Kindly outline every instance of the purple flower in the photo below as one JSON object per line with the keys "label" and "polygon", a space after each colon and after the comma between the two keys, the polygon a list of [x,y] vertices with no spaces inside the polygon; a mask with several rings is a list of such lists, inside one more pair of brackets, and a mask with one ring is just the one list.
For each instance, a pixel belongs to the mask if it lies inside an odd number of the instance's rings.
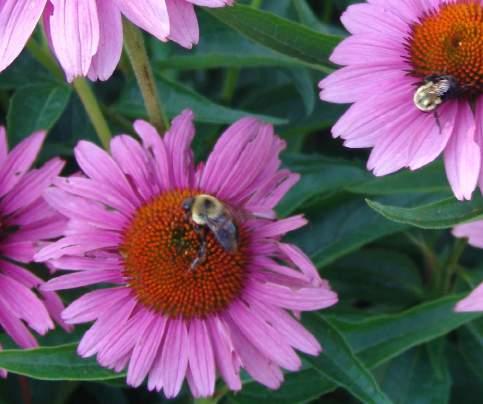
{"label": "purple flower", "polygon": [[[251,118],[242,119],[229,127],[219,139],[207,161],[195,167],[190,145],[194,136],[192,111],[185,111],[175,119],[169,132],[162,139],[151,125],[141,120],[133,125],[142,142],[126,135],[116,136],[111,143],[111,155],[89,142],[81,141],[75,149],[75,157],[85,176],[58,178],[45,195],[50,205],[69,218],[65,237],[41,250],[35,259],[48,262],[54,267],[74,272],[53,279],[44,286],[47,291],[108,283],[113,286],[90,291],[74,302],[63,313],[64,320],[71,324],[95,322],[81,340],[78,351],[82,357],[96,356],[101,365],[118,371],[127,368],[127,383],[138,387],[147,377],[149,389],[163,390],[169,398],[177,395],[185,378],[195,396],[211,396],[214,392],[216,375],[220,375],[231,390],[241,390],[240,369],[244,368],[254,379],[271,388],[279,387],[283,379],[282,367],[292,371],[300,368],[301,362],[294,349],[316,356],[322,350],[316,339],[298,323],[296,313],[308,310],[318,310],[335,304],[338,298],[304,253],[294,246],[280,241],[283,235],[306,224],[306,220],[298,215],[277,221],[273,209],[298,179],[298,175],[280,167],[279,154],[286,144],[274,134],[273,127]],[[212,227],[196,227],[185,205],[188,199],[205,193],[221,202],[236,228],[237,246],[231,250],[223,248]]]}
{"label": "purple flower", "polygon": [[[460,238],[467,237],[470,245],[479,248],[483,248],[483,221],[475,221],[477,222],[468,223],[455,226],[453,230],[453,235]],[[456,311],[464,312],[469,311],[483,311],[483,283],[482,283],[477,287],[465,298],[458,302],[455,308]]]}
{"label": "purple flower", "polygon": [[111,76],[121,57],[123,37],[121,16],[123,15],[134,23],[162,41],[172,40],[187,48],[197,43],[199,36],[198,24],[193,5],[212,7],[220,7],[232,4],[234,0],[48,0],[0,0],[0,72],[10,65],[21,52],[42,16],[44,28],[53,51],[66,74],[68,81],[72,81],[76,76],[88,76],[92,80],[106,80]]}
{"label": "purple flower", "polygon": [[[22,348],[30,348],[38,345],[29,328],[41,335],[54,328],[52,318],[65,328],[70,329],[61,319],[60,314],[63,309],[62,302],[55,293],[38,289],[44,282],[23,266],[33,261],[33,256],[40,246],[48,240],[62,235],[67,221],[47,204],[41,196],[44,191],[60,173],[64,164],[60,159],[54,158],[38,169],[30,169],[40,149],[45,137],[45,132],[36,132],[17,145],[12,151],[8,152],[5,128],[0,127],[0,283],[0,325],[9,336]],[[0,374],[4,376],[6,371],[0,370]]]}
{"label": "purple flower", "polygon": [[[483,131],[483,0],[369,0],[367,4],[356,4],[349,7],[342,16],[342,22],[351,35],[334,50],[330,61],[345,66],[320,82],[321,99],[332,102],[353,104],[332,129],[333,137],[342,137],[345,146],[355,148],[372,148],[367,167],[380,177],[406,167],[415,170],[429,163],[443,153],[447,177],[457,199],[469,199],[478,183],[482,187],[481,163]],[[414,98],[418,90],[418,103]]]}

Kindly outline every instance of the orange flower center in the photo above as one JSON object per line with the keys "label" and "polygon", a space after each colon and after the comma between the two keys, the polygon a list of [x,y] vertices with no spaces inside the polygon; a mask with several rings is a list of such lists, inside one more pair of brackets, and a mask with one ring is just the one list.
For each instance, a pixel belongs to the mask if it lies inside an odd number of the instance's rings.
{"label": "orange flower center", "polygon": [[[141,303],[148,308],[170,317],[180,317],[185,318],[202,317],[225,310],[241,293],[246,275],[249,239],[247,230],[238,223],[239,243],[237,250],[233,252],[225,251],[208,228],[204,229],[204,236],[196,231],[193,223],[182,207],[184,200],[197,193],[187,190],[177,190],[164,193],[138,209],[130,225],[125,231],[120,251],[124,259],[124,276]],[[192,263],[199,257],[203,236],[206,243],[206,250],[203,261],[193,268]]]}
{"label": "orange flower center", "polygon": [[450,75],[454,77],[463,93],[470,94],[475,94],[483,92],[483,7],[479,0],[463,0],[456,2],[450,2],[443,4],[440,8],[425,15],[418,23],[414,24],[409,40],[410,59],[413,69],[412,74],[422,78],[432,75]]}

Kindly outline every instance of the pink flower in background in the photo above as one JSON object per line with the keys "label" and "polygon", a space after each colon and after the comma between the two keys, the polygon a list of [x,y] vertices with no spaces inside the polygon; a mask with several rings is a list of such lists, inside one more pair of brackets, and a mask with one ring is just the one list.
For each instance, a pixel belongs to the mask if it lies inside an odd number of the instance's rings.
{"label": "pink flower in background", "polygon": [[120,59],[123,39],[121,14],[162,41],[172,40],[189,49],[198,42],[199,32],[194,6],[219,7],[232,4],[235,0],[47,0],[0,0],[0,72],[9,66],[21,52],[42,16],[45,30],[51,46],[69,81],[78,76],[88,76],[92,80],[107,80],[112,74]]}
{"label": "pink flower in background", "polygon": [[40,196],[59,174],[64,164],[60,159],[54,158],[38,169],[29,170],[39,151],[45,137],[45,132],[34,133],[8,152],[5,128],[0,127],[0,280],[0,326],[22,349],[37,346],[36,340],[27,326],[41,335],[54,328],[52,318],[68,330],[59,315],[63,308],[62,302],[54,292],[38,290],[43,281],[23,266],[31,262],[35,253],[42,241],[61,236],[66,226],[66,219],[54,211]]}
{"label": "pink flower in background", "polygon": [[483,0],[369,0],[368,3],[351,5],[342,16],[342,22],[351,35],[336,47],[330,61],[345,66],[320,82],[322,100],[339,103],[354,103],[332,128],[333,137],[342,137],[345,146],[355,148],[372,148],[367,167],[380,177],[406,167],[415,170],[429,163],[443,153],[447,177],[457,199],[470,199],[477,184],[483,186],[482,164],[483,106]]}
{"label": "pink flower in background", "polygon": [[[63,311],[63,319],[70,324],[95,322],[79,343],[78,352],[83,357],[96,356],[101,365],[119,371],[127,368],[127,383],[138,387],[146,378],[149,389],[162,390],[169,398],[177,395],[185,378],[195,396],[211,396],[214,392],[217,373],[231,390],[241,389],[240,369],[244,368],[254,379],[271,388],[278,388],[283,380],[282,368],[293,371],[300,368],[301,362],[294,349],[316,356],[322,350],[316,339],[304,329],[290,311],[318,310],[335,304],[338,298],[304,253],[294,246],[280,241],[283,235],[304,225],[306,221],[301,215],[277,220],[273,209],[298,179],[298,175],[280,168],[279,152],[286,146],[273,132],[273,127],[250,118],[242,119],[230,126],[220,138],[206,162],[195,167],[191,147],[194,132],[192,112],[185,111],[173,121],[170,131],[162,139],[151,125],[139,120],[133,126],[143,142],[126,135],[116,136],[111,143],[111,155],[89,142],[81,141],[75,149],[76,160],[86,177],[58,178],[44,196],[49,204],[70,219],[65,237],[41,250],[35,258],[47,262],[55,268],[73,272],[53,279],[44,286],[44,290],[60,290],[90,285],[113,284],[86,293]],[[223,228],[229,234],[236,234],[236,243],[227,249],[216,236],[216,229],[204,226],[196,228],[187,201],[206,193],[224,205],[210,219],[214,224],[217,217],[230,218]],[[201,205],[213,208],[216,202]]]}
{"label": "pink flower in background", "polygon": [[[468,238],[468,243],[473,246],[479,248],[483,248],[483,221],[475,221],[477,222],[468,223],[455,226],[453,230],[453,235],[461,238],[465,237]],[[457,311],[483,311],[483,283],[482,283],[477,287],[464,299],[458,302],[455,309]]]}

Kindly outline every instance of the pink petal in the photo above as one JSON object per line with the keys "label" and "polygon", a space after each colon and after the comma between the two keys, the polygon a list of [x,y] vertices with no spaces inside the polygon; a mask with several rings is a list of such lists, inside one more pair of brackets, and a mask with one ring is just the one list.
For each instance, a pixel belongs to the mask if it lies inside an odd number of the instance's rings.
{"label": "pink petal", "polygon": [[8,142],[5,127],[1,126],[0,127],[0,167],[4,164],[8,154]]}
{"label": "pink petal", "polygon": [[289,345],[281,338],[280,334],[267,323],[260,319],[258,315],[244,304],[240,302],[234,302],[231,306],[228,314],[233,322],[237,325],[240,330],[253,345],[272,361],[285,368],[294,371],[299,369],[301,365],[300,359]]}
{"label": "pink petal", "polygon": [[130,218],[136,207],[131,201],[123,196],[113,188],[109,188],[106,190],[105,186],[102,182],[92,180],[87,178],[70,176],[66,178],[59,177],[54,180],[54,185],[68,193],[105,204],[106,208],[112,208],[120,212],[126,217]]}
{"label": "pink petal", "polygon": [[465,298],[461,300],[456,304],[455,309],[456,311],[461,312],[479,311],[483,311],[483,283],[476,288]]}
{"label": "pink petal", "polygon": [[322,349],[319,343],[313,335],[309,332],[296,320],[284,310],[279,309],[275,307],[270,307],[261,303],[257,300],[251,299],[249,303],[265,321],[273,326],[280,334],[289,345],[305,353],[316,356],[319,354]]}
{"label": "pink petal", "polygon": [[56,55],[65,72],[69,82],[73,81],[77,76],[87,76],[91,65],[92,59],[97,52],[99,47],[100,31],[96,0],[50,0],[53,5],[53,12],[48,21],[49,28],[51,35],[52,45]]}
{"label": "pink petal", "polygon": [[148,326],[153,315],[143,308],[141,308],[129,318],[127,323],[117,329],[116,333],[110,335],[110,340],[106,343],[98,353],[97,358],[98,362],[102,365],[112,369],[117,367],[121,370],[125,368],[131,358],[132,352],[136,343],[140,340]]}
{"label": "pink petal", "polygon": [[351,4],[341,16],[341,20],[345,28],[352,34],[367,33],[378,33],[382,35],[390,35],[396,38],[403,38],[406,33],[409,29],[408,24],[399,17],[394,11],[387,7],[378,7],[371,4],[363,4]]}
{"label": "pink petal", "polygon": [[92,143],[85,141],[80,141],[77,145],[74,150],[77,162],[85,174],[92,179],[99,182],[103,185],[105,192],[111,192],[111,188],[115,188],[115,192],[119,193],[130,201],[136,206],[140,203],[139,198],[136,197],[129,183],[120,168],[107,152],[103,150],[98,146]]}
{"label": "pink petal", "polygon": [[283,380],[283,374],[279,367],[270,360],[256,348],[254,344],[241,332],[236,324],[227,316],[227,323],[229,324],[230,332],[236,351],[240,356],[243,366],[253,379],[272,389],[276,389],[279,388]]}
{"label": "pink petal", "polygon": [[405,64],[401,56],[406,54],[404,47],[404,42],[390,37],[374,33],[365,33],[347,37],[337,46],[330,57],[330,61],[339,65],[368,65],[368,64],[387,67],[388,66],[398,69],[404,68]]}
{"label": "pink petal", "polygon": [[199,39],[199,29],[197,20],[193,5],[185,0],[166,0],[170,23],[170,28],[169,39],[174,41],[186,48],[191,49],[193,45],[197,44]]}
{"label": "pink petal", "polygon": [[118,231],[122,230],[126,224],[127,220],[120,213],[105,206],[94,202],[89,201],[84,198],[70,195],[64,191],[57,188],[51,187],[44,192],[44,198],[49,204],[61,214],[71,219],[82,220],[93,226],[103,229]]}
{"label": "pink petal", "polygon": [[278,156],[281,149],[285,146],[284,142],[275,136],[272,125],[263,124],[252,118],[243,118],[231,125],[218,140],[205,165],[200,183],[200,188],[222,199],[231,201],[235,203],[242,203],[252,195],[259,187],[263,186],[272,179],[280,163]]}
{"label": "pink petal", "polygon": [[49,291],[70,289],[102,283],[115,283],[120,284],[124,282],[124,278],[118,269],[114,270],[92,271],[81,271],[66,275],[59,276],[52,279],[42,286],[42,290]]}
{"label": "pink petal", "polygon": [[230,336],[227,326],[220,318],[216,317],[207,318],[208,327],[210,334],[217,368],[226,383],[231,390],[237,391],[241,390],[242,386],[240,376],[240,368],[239,359]]}
{"label": "pink petal", "polygon": [[70,324],[82,323],[95,320],[116,305],[121,301],[126,299],[131,293],[128,288],[110,288],[106,289],[94,290],[83,295],[68,306],[62,313],[62,318]]}
{"label": "pink petal", "polygon": [[145,0],[141,2],[134,2],[131,0],[116,0],[118,6],[123,14],[133,23],[156,37],[162,41],[166,41],[170,31],[170,24],[166,2],[163,0]]}
{"label": "pink petal", "polygon": [[195,319],[190,323],[189,334],[189,367],[194,385],[198,396],[207,397],[214,395],[216,373],[215,372],[215,362],[213,350],[207,327],[204,320]]}
{"label": "pink petal", "polygon": [[44,166],[37,170],[33,170],[24,175],[21,180],[17,183],[12,192],[5,196],[0,203],[0,208],[4,216],[12,213],[18,209],[29,205],[41,196],[44,191],[52,182],[55,176],[59,175],[65,163],[61,159],[55,158],[44,164]]}
{"label": "pink petal", "polygon": [[47,1],[48,0],[2,0],[0,3],[0,72],[10,65],[13,61],[21,52],[34,30],[37,23],[41,16]]}
{"label": "pink petal", "polygon": [[180,391],[188,366],[189,341],[188,334],[184,320],[179,320],[169,320],[167,327],[161,355],[154,365],[149,377],[148,386],[150,390],[154,389],[159,390],[164,387],[164,393],[167,398],[175,397]]}
{"label": "pink petal", "polygon": [[130,136],[126,135],[120,135],[113,138],[111,142],[111,152],[114,159],[126,176],[132,180],[131,185],[141,196],[145,202],[160,192],[159,188],[153,179],[153,174],[150,170],[149,160],[146,152],[139,143]]}
{"label": "pink petal", "polygon": [[0,324],[8,335],[16,342],[16,344],[23,348],[29,348],[36,347],[37,343],[35,339],[23,322],[16,317],[12,314],[11,309],[6,300],[0,295]]}
{"label": "pink petal", "polygon": [[166,318],[160,317],[155,313],[151,315],[151,321],[145,320],[148,324],[143,334],[139,336],[131,356],[127,373],[127,383],[132,386],[136,387],[140,386],[150,370],[162,341],[163,336],[166,323]]}
{"label": "pink petal", "polygon": [[46,135],[42,130],[41,132],[36,132],[25,139],[14,148],[8,155],[4,163],[0,169],[0,197],[5,195],[19,182],[22,177],[30,168],[37,156],[39,152]]}
{"label": "pink petal", "polygon": [[114,1],[110,0],[102,0],[96,2],[99,21],[99,44],[96,52],[92,59],[88,75],[91,80],[97,80],[95,79],[105,80],[109,79],[113,73],[120,59],[122,51],[123,39],[122,22],[121,15]]}
{"label": "pink petal", "polygon": [[124,328],[124,327],[137,303],[136,300],[129,296],[120,301],[118,306],[108,311],[98,318],[94,325],[84,334],[78,346],[77,351],[80,356],[84,357],[88,357],[93,355],[100,350],[101,350],[104,345],[110,341],[110,334],[116,331],[117,328]]}
{"label": "pink petal", "polygon": [[171,127],[164,137],[164,142],[166,149],[170,156],[174,183],[175,188],[181,189],[193,186],[193,174],[194,172],[193,153],[191,149],[191,143],[195,133],[193,122],[194,114],[189,110],[184,110],[181,114],[174,119]]}
{"label": "pink petal", "polygon": [[211,7],[215,8],[218,7],[222,7],[232,5],[234,4],[235,0],[185,0],[193,4],[201,6]]}
{"label": "pink petal", "polygon": [[53,328],[54,326],[46,309],[43,304],[35,294],[31,290],[15,280],[4,275],[0,274],[0,288],[2,291],[2,298],[7,301],[11,311],[16,317],[25,321],[30,327],[40,334],[45,334],[48,330]]}
{"label": "pink petal", "polygon": [[171,157],[168,153],[167,147],[159,134],[152,125],[145,121],[139,120],[134,122],[134,128],[142,140],[143,141],[143,145],[147,152],[151,157],[152,164],[161,190],[171,189],[174,182],[172,171],[172,166]]}
{"label": "pink petal", "polygon": [[458,102],[458,113],[456,119],[455,127],[444,153],[445,167],[447,176],[456,198],[460,200],[471,199],[472,193],[477,184],[480,171],[481,151],[476,138],[476,131],[475,120],[469,104],[466,101]]}
{"label": "pink petal", "polygon": [[299,288],[293,289],[283,285],[265,283],[253,282],[246,289],[246,293],[261,301],[275,306],[292,310],[302,311],[311,310],[317,310],[329,307],[337,303],[338,299],[337,294],[324,286],[319,288]]}

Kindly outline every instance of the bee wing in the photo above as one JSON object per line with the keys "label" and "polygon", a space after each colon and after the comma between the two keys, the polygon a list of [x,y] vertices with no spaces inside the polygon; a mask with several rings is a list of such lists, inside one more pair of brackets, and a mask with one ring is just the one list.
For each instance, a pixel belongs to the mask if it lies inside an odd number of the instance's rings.
{"label": "bee wing", "polygon": [[238,233],[237,228],[231,218],[225,215],[222,215],[216,218],[208,218],[207,223],[208,226],[213,233],[215,237],[222,247],[227,251],[232,251],[236,250],[238,242]]}

